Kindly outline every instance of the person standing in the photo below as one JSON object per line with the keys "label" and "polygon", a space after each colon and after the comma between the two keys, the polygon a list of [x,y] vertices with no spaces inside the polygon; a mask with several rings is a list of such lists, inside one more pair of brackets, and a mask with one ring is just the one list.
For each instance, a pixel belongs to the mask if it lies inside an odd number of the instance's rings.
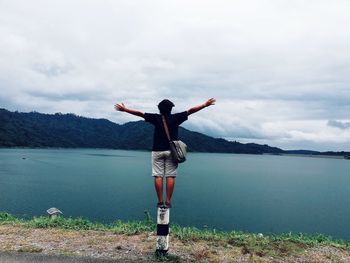
{"label": "person standing", "polygon": [[[178,140],[178,128],[182,123],[188,119],[188,116],[205,108],[215,104],[216,100],[213,97],[204,103],[179,113],[173,114],[171,113],[174,103],[167,99],[162,100],[158,105],[159,113],[146,113],[136,110],[128,108],[123,103],[115,104],[114,108],[118,111],[124,112],[144,118],[146,122],[148,122],[154,125],[153,143],[152,150],[152,175],[154,178],[154,184],[158,199],[157,206],[160,207],[165,206],[169,208],[172,208],[171,199],[174,190],[175,178],[177,175],[177,170],[178,164],[173,159],[171,155],[169,141],[165,132],[162,117],[164,115],[169,131],[171,140]],[[166,177],[166,194],[165,205],[163,199],[163,178]]]}

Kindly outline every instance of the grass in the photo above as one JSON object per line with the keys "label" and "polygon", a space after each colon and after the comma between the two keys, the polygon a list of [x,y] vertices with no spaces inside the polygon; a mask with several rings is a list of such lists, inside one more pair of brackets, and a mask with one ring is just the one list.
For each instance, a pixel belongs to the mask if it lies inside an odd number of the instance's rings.
{"label": "grass", "polygon": [[4,212],[0,212],[0,224],[7,224],[20,225],[25,227],[34,228],[55,228],[75,230],[86,230],[107,231],[111,231],[115,233],[122,234],[133,235],[145,232],[151,232],[155,230],[156,224],[149,218],[142,221],[134,221],[122,222],[120,219],[111,224],[104,224],[96,222],[91,222],[90,220],[81,217],[75,218],[67,217],[69,218],[61,217],[57,217],[53,219],[46,216],[35,217],[31,219],[18,218],[8,213]]}
{"label": "grass", "polygon": [[[242,254],[248,254],[260,256],[266,256],[281,257],[298,254],[307,248],[319,246],[331,246],[347,250],[350,250],[350,242],[344,240],[336,239],[323,235],[311,235],[299,233],[289,233],[263,236],[256,234],[237,231],[224,232],[213,229],[200,229],[193,227],[183,227],[172,223],[171,228],[171,235],[184,242],[208,241],[213,247],[217,246],[226,247],[237,247],[241,248]],[[119,234],[134,235],[142,233],[154,233],[156,228],[155,222],[150,218],[149,213],[145,210],[145,220],[141,221],[133,221],[123,222],[118,220],[111,224],[104,224],[96,222],[92,222],[87,219],[81,218],[71,218],[59,217],[52,219],[43,216],[30,219],[22,219],[5,212],[0,212],[0,225],[7,224],[19,225],[31,228],[54,228],[78,230],[86,230],[109,231]]]}

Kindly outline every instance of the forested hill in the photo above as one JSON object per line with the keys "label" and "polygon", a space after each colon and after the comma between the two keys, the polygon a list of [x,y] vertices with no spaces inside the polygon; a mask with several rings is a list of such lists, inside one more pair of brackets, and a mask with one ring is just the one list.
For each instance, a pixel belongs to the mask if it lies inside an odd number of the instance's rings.
{"label": "forested hill", "polygon": [[[153,127],[144,121],[130,122],[120,125],[105,119],[94,119],[77,116],[73,114],[45,114],[34,112],[27,113],[11,112],[4,109],[0,109],[0,147],[53,147],[76,148],[106,148],[136,150],[150,150],[152,145]],[[244,153],[258,154],[267,153],[282,153],[283,150],[273,147],[251,143],[245,144],[215,138],[180,127],[179,134],[180,138],[187,143],[190,151],[201,152]]]}

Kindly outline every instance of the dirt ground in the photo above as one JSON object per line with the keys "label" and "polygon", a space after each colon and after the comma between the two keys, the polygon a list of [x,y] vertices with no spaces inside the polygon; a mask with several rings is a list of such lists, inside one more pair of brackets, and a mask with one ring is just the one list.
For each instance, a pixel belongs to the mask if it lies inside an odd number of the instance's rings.
{"label": "dirt ground", "polygon": [[155,257],[155,253],[156,238],[155,234],[122,235],[111,232],[99,231],[81,231],[57,229],[41,229],[27,228],[16,225],[0,225],[0,251],[9,251],[38,253],[58,255],[83,256],[96,258],[117,259],[125,261],[135,261],[140,260],[154,262],[154,261],[173,262],[286,262],[296,263],[301,262],[316,263],[345,262],[350,263],[350,251],[328,246],[321,246],[308,249],[299,254],[280,257],[262,256],[249,254],[240,247],[233,246],[224,242],[195,241],[197,242],[176,240],[178,239],[170,237],[170,248],[168,253],[168,257],[159,259]]}

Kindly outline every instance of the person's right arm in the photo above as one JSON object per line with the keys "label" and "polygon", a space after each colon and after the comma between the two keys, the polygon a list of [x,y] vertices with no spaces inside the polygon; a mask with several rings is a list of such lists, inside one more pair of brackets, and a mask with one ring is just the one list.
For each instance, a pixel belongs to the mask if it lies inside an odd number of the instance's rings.
{"label": "person's right arm", "polygon": [[127,108],[124,104],[125,103],[121,103],[119,104],[115,104],[114,108],[118,111],[125,112],[129,113],[130,114],[144,118],[144,113],[140,111]]}

